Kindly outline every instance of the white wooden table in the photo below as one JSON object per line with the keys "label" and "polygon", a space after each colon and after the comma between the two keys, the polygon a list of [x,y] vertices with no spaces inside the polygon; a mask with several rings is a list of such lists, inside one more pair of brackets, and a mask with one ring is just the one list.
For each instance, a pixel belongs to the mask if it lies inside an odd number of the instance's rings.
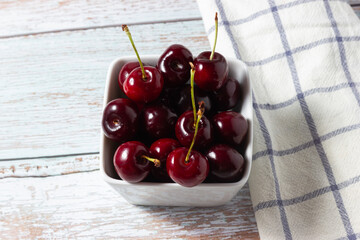
{"label": "white wooden table", "polygon": [[[195,54],[210,48],[196,2],[192,0],[136,1],[125,0],[117,1],[113,0],[99,1],[64,0],[48,1],[44,0],[12,1],[0,1],[0,99],[0,239],[82,238],[87,239],[135,238],[140,239],[149,238],[164,239],[175,238],[202,239],[213,238],[244,238],[253,239],[259,238],[250,199],[248,187],[243,188],[234,200],[224,206],[213,208],[142,207],[130,205],[104,183],[99,174],[99,152],[100,124],[105,78],[108,66],[113,59],[125,55],[134,55],[131,47],[120,26],[125,23],[130,26],[140,54],[160,54],[172,43],[182,43]],[[350,1],[359,14],[360,1]]]}

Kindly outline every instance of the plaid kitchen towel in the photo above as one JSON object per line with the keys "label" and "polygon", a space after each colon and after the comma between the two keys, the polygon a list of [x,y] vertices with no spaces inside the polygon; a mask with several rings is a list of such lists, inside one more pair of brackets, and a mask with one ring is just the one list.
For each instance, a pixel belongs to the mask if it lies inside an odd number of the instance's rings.
{"label": "plaid kitchen towel", "polygon": [[248,66],[250,78],[253,87],[254,131],[254,147],[252,171],[249,182],[251,196],[261,239],[353,239],[360,238],[360,21],[351,8],[346,2],[338,0],[298,0],[294,1],[282,0],[245,0],[241,1],[197,0],[211,44],[214,40],[214,11],[219,12],[219,34],[217,51],[227,56],[235,57],[244,61]]}

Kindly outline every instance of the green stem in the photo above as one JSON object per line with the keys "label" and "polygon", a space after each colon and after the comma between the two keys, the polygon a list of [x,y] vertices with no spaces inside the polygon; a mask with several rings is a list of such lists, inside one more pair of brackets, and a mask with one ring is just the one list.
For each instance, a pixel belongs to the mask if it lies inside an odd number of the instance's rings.
{"label": "green stem", "polygon": [[141,157],[149,161],[154,163],[155,167],[160,167],[161,163],[160,160],[153,158],[143,155]]}
{"label": "green stem", "polygon": [[189,62],[191,63],[189,63],[191,67],[191,77],[190,81],[191,85],[191,95],[192,105],[194,117],[194,126],[195,128],[196,116],[197,118],[196,111],[195,103],[194,88],[194,81],[195,69],[193,63]]}
{"label": "green stem", "polygon": [[215,18],[215,39],[212,52],[209,59],[212,60],[214,55],[217,41],[218,29],[218,20],[217,13],[216,11]]}
{"label": "green stem", "polygon": [[146,80],[146,76],[145,72],[144,67],[141,60],[137,50],[136,48],[130,32],[128,27],[126,26],[128,25],[122,25],[122,29],[127,35],[130,41],[135,52],[141,68],[142,74],[143,81],[144,80]]}
{"label": "green stem", "polygon": [[195,126],[195,129],[193,139],[188,151],[185,160],[186,165],[189,161],[190,154],[193,147],[195,143],[196,137],[197,136],[199,123],[203,115],[205,110],[204,103],[203,101],[199,103],[199,109],[197,115],[198,115],[197,118]]}

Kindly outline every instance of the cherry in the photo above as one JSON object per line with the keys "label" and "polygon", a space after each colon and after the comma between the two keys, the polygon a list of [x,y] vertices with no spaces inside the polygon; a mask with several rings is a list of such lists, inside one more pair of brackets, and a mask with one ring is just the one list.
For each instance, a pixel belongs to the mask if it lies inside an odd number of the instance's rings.
{"label": "cherry", "polygon": [[133,47],[139,61],[140,67],[136,68],[132,71],[131,71],[126,79],[123,84],[123,89],[126,95],[131,99],[136,102],[148,103],[156,99],[160,94],[162,90],[164,82],[163,83],[163,78],[160,72],[154,67],[148,66],[144,67],[142,63],[133,41],[129,30],[127,26],[123,24],[122,28],[126,33]]}
{"label": "cherry", "polygon": [[176,149],[169,154],[166,161],[167,171],[172,180],[183,186],[187,187],[191,187],[195,186],[199,184],[205,180],[208,174],[209,170],[209,164],[207,159],[200,153],[192,150],[196,141],[199,127],[200,120],[202,119],[205,110],[203,101],[199,105],[199,109],[196,115],[196,119],[194,135],[189,149],[183,147]]}
{"label": "cherry", "polygon": [[167,107],[172,111],[175,112],[178,101],[177,101],[179,97],[178,97],[180,90],[179,88],[166,88],[164,87],[162,92],[156,101],[156,103],[158,103],[162,104]]}
{"label": "cherry", "polygon": [[146,79],[142,78],[141,68],[137,68],[133,70],[125,81],[123,87],[125,93],[128,97],[134,101],[147,103],[152,101],[156,99],[160,94],[162,90],[163,84],[163,80],[161,74],[153,67],[144,67],[144,71],[146,75]]}
{"label": "cherry", "polygon": [[228,110],[234,107],[240,103],[241,88],[240,83],[236,80],[232,78],[229,78],[226,82],[223,87],[216,91],[214,95],[215,103],[217,110],[222,111]]}
{"label": "cherry", "polygon": [[187,48],[182,45],[178,44],[173,44],[165,50],[163,54],[160,57],[157,65],[158,69],[162,74],[164,78],[165,85],[171,87],[177,87],[187,82],[190,76],[190,69],[189,62],[193,62],[193,57],[191,52]]}
{"label": "cherry", "polygon": [[[195,71],[194,67],[192,63],[190,63],[191,67],[191,76],[190,80],[191,86],[191,92],[190,92],[193,110],[194,111],[188,111],[183,113],[179,118],[176,124],[175,129],[175,133],[177,138],[182,145],[188,147],[195,142],[195,148],[204,147],[206,148],[211,142],[213,138],[213,131],[211,125],[209,121],[203,114],[205,110],[205,102],[199,102],[199,112],[197,115],[195,106],[194,85],[194,79]],[[198,131],[198,127],[200,127],[199,133]],[[196,141],[195,140],[196,135]]]}
{"label": "cherry", "polygon": [[169,138],[164,138],[156,141],[152,144],[149,150],[152,157],[158,159],[161,163],[160,167],[153,167],[151,170],[152,175],[158,180],[162,182],[170,182],[172,181],[167,172],[166,166],[166,162],[167,158],[170,153],[171,152],[177,148],[181,147],[180,143],[177,140]]}
{"label": "cherry", "polygon": [[191,187],[195,186],[199,184],[205,180],[209,172],[209,164],[207,159],[200,153],[196,151],[192,150],[189,155],[187,163],[185,160],[188,153],[188,148],[182,147],[176,149],[169,154],[166,162],[167,170],[168,174],[171,178],[173,180],[179,184],[186,187]]}
{"label": "cherry", "polygon": [[105,135],[108,138],[116,141],[123,142],[130,140],[135,137],[138,129],[138,112],[136,104],[130,100],[126,99],[118,98],[108,103],[105,108],[103,112],[102,123],[102,128]]}
{"label": "cherry", "polygon": [[[191,94],[190,96],[191,86],[189,85],[185,85],[181,90],[178,96],[178,98],[177,113],[180,114],[184,112],[192,109],[191,100]],[[210,92],[207,92],[201,89],[196,86],[194,86],[194,88],[195,102],[199,102],[204,101],[205,105],[205,115],[210,116],[214,112],[213,105],[213,101]]]}
{"label": "cherry", "polygon": [[140,66],[139,62],[129,62],[125,64],[124,64],[119,73],[118,81],[120,89],[123,90],[123,84],[127,77],[129,76],[130,72],[136,68],[140,67]]}
{"label": "cherry", "polygon": [[217,53],[214,54],[214,58],[210,61],[209,58],[211,52],[201,52],[198,56],[194,61],[195,69],[196,67],[195,83],[202,89],[212,91],[220,89],[224,84],[226,80],[228,73],[228,68],[226,60],[221,54]]}
{"label": "cherry", "polygon": [[233,146],[239,146],[243,140],[247,132],[248,128],[248,122],[240,113],[229,111],[225,112],[221,112],[215,115],[212,120],[212,125],[213,125],[216,137],[221,142],[226,143]]}
{"label": "cherry", "polygon": [[195,82],[201,89],[208,90],[212,90],[212,91],[220,89],[225,83],[227,79],[228,71],[228,65],[225,57],[215,51],[217,39],[218,25],[217,12],[215,18],[215,40],[212,52],[207,51],[200,53],[194,61],[195,68],[196,72],[195,77]]}
{"label": "cherry", "polygon": [[132,183],[139,182],[146,178],[150,171],[151,167],[149,161],[155,162],[153,163],[159,167],[160,161],[149,157],[149,152],[147,148],[143,143],[136,141],[131,141],[122,144],[119,146],[114,155],[113,161],[114,163],[115,169],[120,178],[128,182]]}
{"label": "cherry", "polygon": [[145,129],[148,134],[151,138],[156,138],[156,139],[168,137],[174,137],[174,130],[175,124],[177,120],[177,115],[170,110],[170,109],[163,105],[159,104],[150,104],[152,105],[145,106],[142,111],[141,116],[141,124]]}
{"label": "cherry", "polygon": [[[193,111],[187,111],[180,116],[176,124],[175,129],[175,133],[177,138],[182,145],[188,147],[190,146],[195,132]],[[199,128],[194,147],[196,149],[203,149],[208,147],[211,143],[213,139],[213,130],[209,120],[203,115],[199,122]]]}
{"label": "cherry", "polygon": [[135,104],[136,104],[139,111],[140,111],[144,108],[145,104],[146,103],[139,102],[135,102]]}
{"label": "cherry", "polygon": [[224,144],[217,144],[219,145],[212,146],[206,155],[209,162],[210,167],[209,178],[216,181],[221,182],[235,182],[240,180],[241,178],[244,167],[244,159],[242,155],[234,149]]}
{"label": "cherry", "polygon": [[[123,91],[123,84],[126,79],[129,75],[131,71],[132,71],[136,68],[140,67],[140,63],[138,62],[129,62],[125,64],[124,64],[119,73],[118,81],[120,89]],[[148,64],[144,63],[145,66]]]}

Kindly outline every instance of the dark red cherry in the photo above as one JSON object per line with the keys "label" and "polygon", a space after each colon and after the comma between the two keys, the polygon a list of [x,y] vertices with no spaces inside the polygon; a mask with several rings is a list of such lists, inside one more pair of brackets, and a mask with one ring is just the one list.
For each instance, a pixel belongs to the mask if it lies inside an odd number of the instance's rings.
{"label": "dark red cherry", "polygon": [[[185,112],[185,111],[192,110],[191,95],[191,86],[187,84],[181,90],[178,96],[178,99],[177,112],[179,115]],[[210,91],[209,93],[201,89],[196,86],[194,86],[194,90],[195,102],[196,106],[198,102],[203,101],[204,101],[205,105],[205,114],[206,116],[210,116],[212,115],[214,111],[213,106],[213,102]]]}
{"label": "dark red cherry", "polygon": [[112,101],[107,104],[103,112],[102,123],[102,128],[105,135],[108,138],[116,141],[123,142],[130,140],[134,138],[138,130],[138,112],[136,104],[128,99],[124,99],[120,98]]}
{"label": "dark red cherry", "polygon": [[162,92],[156,101],[156,103],[162,104],[170,109],[171,111],[176,112],[176,106],[178,105],[179,93],[182,90],[179,88],[168,88],[164,87]]}
{"label": "dark red cherry", "polygon": [[218,22],[217,11],[215,14],[215,39],[213,47],[212,52],[207,51],[200,53],[194,61],[195,69],[195,76],[194,80],[197,85],[202,89],[206,90],[211,91],[219,90],[225,83],[227,79],[228,71],[228,65],[226,59],[219,53],[215,52],[216,45],[218,32]]}
{"label": "dark red cherry", "polygon": [[[125,64],[124,64],[119,73],[118,81],[120,89],[123,90],[123,84],[126,79],[130,73],[131,71],[140,66],[139,62],[138,61],[136,62],[129,62]],[[144,65],[146,65],[145,62]]]}
{"label": "dark red cherry", "polygon": [[216,108],[219,111],[223,111],[228,110],[234,107],[240,103],[241,88],[240,83],[236,80],[232,78],[229,78],[223,86],[222,88],[215,92],[214,96]]}
{"label": "dark red cherry", "polygon": [[145,104],[146,103],[138,102],[134,102],[137,106],[137,110],[138,108],[139,112],[144,108]]}
{"label": "dark red cherry", "polygon": [[248,130],[248,123],[246,119],[239,113],[230,111],[225,111],[227,112],[222,112],[215,115],[212,120],[212,124],[214,128],[216,138],[219,142],[228,144],[234,146],[239,146],[243,140]]}
{"label": "dark red cherry", "polygon": [[203,90],[212,91],[219,90],[225,83],[227,79],[228,73],[228,65],[226,59],[219,53],[215,52],[212,60],[208,60],[211,54],[210,50],[199,54],[197,58],[194,59],[195,72],[194,82]]}
{"label": "dark red cherry", "polygon": [[172,180],[183,186],[188,187],[192,187],[197,185],[203,182],[207,176],[209,172],[209,164],[207,159],[200,153],[196,151],[192,150],[189,156],[188,162],[185,162],[186,156],[188,152],[188,148],[183,147],[173,150],[168,156],[166,163],[168,175],[170,176]]}
{"label": "dark red cherry", "polygon": [[160,94],[162,90],[163,86],[163,79],[161,74],[155,67],[147,66],[144,69],[146,77],[147,78],[143,79],[142,74],[141,68],[136,68],[130,73],[128,77],[123,84],[123,88],[126,95],[131,99],[136,102],[140,102],[147,103],[152,101],[156,99]]}
{"label": "dark red cherry", "polygon": [[235,182],[240,180],[241,178],[244,167],[244,159],[242,155],[233,148],[232,148],[227,145],[223,144],[219,144],[211,147],[206,156],[209,162],[210,167],[209,178],[216,181],[221,182]]}
{"label": "dark red cherry", "polygon": [[158,180],[162,182],[172,182],[172,181],[167,172],[166,166],[166,162],[167,158],[170,153],[171,152],[177,148],[181,147],[180,143],[177,140],[169,138],[164,138],[156,141],[152,144],[149,150],[152,157],[158,159],[161,163],[160,167],[152,167],[151,172],[154,177]]}
{"label": "dark red cherry", "polygon": [[142,181],[149,173],[151,168],[151,163],[142,156],[149,156],[149,152],[146,146],[140,142],[136,141],[131,141],[122,144],[119,146],[114,155],[113,161],[114,163],[115,169],[120,178],[128,182],[134,183]]}
{"label": "dark red cherry", "polygon": [[[177,138],[182,145],[186,147],[190,146],[192,142],[195,130],[194,123],[194,116],[193,111],[187,111],[181,115],[177,121],[175,128],[175,133]],[[203,115],[199,123],[198,132],[195,140],[194,149],[204,149],[208,147],[211,143],[213,139],[213,130],[209,120]]]}
{"label": "dark red cherry", "polygon": [[145,106],[142,111],[141,116],[141,121],[140,125],[144,127],[149,137],[157,139],[169,137],[173,137],[175,132],[174,131],[175,126],[178,116],[168,108],[163,105],[159,104],[150,104],[152,105]]}
{"label": "dark red cherry", "polygon": [[140,67],[133,69],[125,80],[123,84],[123,89],[126,95],[135,102],[146,103],[150,102],[156,99],[160,94],[162,90],[164,82],[163,83],[163,78],[160,72],[155,67],[147,66],[143,67],[143,65],[132,38],[131,34],[127,25],[122,25],[122,29],[128,37],[131,43],[138,60]]}
{"label": "dark red cherry", "polygon": [[182,45],[178,44],[173,44],[165,50],[163,54],[159,58],[157,66],[159,70],[162,74],[164,79],[165,86],[176,87],[180,86],[188,81],[190,76],[190,67],[189,62],[193,62],[193,57],[191,52],[187,48]]}

